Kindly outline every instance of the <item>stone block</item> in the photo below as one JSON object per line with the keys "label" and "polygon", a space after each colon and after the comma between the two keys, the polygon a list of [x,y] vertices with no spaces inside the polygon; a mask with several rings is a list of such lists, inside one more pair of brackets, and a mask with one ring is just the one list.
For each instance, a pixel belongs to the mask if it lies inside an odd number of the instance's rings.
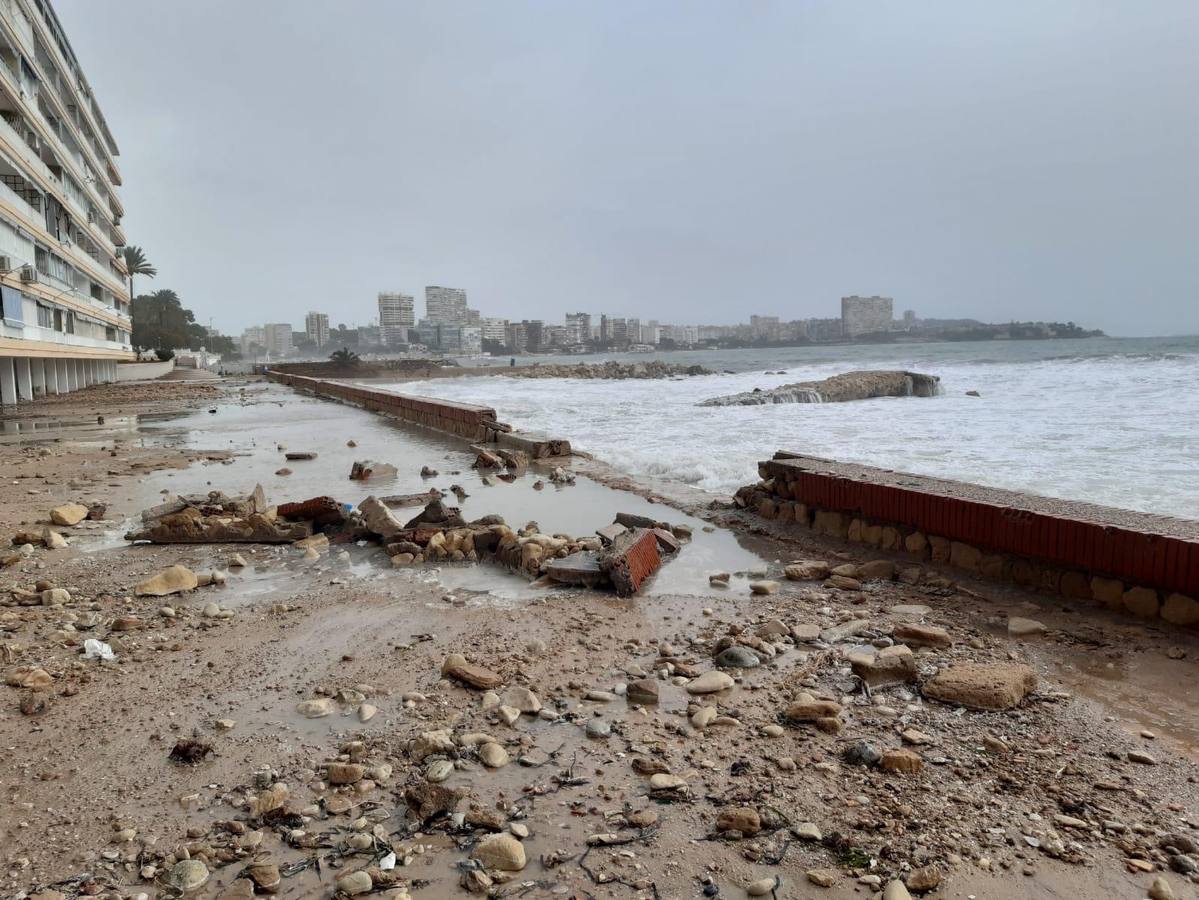
{"label": "stone block", "polygon": [[1192,598],[1179,593],[1173,593],[1167,597],[1160,611],[1161,617],[1172,624],[1183,626],[1188,626],[1199,623],[1199,602]]}
{"label": "stone block", "polygon": [[816,509],[814,517],[814,528],[818,533],[845,540],[848,536],[849,522],[845,515],[836,511]]}
{"label": "stone block", "polygon": [[1137,586],[1129,589],[1123,594],[1123,606],[1130,613],[1136,616],[1147,618],[1157,618],[1160,606],[1160,602],[1157,592],[1150,588]]}
{"label": "stone block", "polygon": [[1017,558],[1012,561],[1011,568],[1011,576],[1013,581],[1022,586],[1027,587],[1032,587],[1038,583],[1039,575],[1039,571],[1037,566],[1027,559]]}
{"label": "stone block", "polygon": [[915,555],[921,558],[927,558],[929,550],[929,542],[927,537],[923,532],[917,531],[906,536],[904,540],[904,545],[908,553]]}
{"label": "stone block", "polygon": [[950,563],[955,567],[970,571],[978,571],[983,553],[977,548],[962,542],[955,541],[950,544]]}
{"label": "stone block", "polygon": [[811,527],[812,523],[811,511],[807,505],[802,503],[794,503],[794,522],[805,527]]}
{"label": "stone block", "polygon": [[1122,608],[1123,603],[1124,585],[1120,580],[1097,576],[1093,576],[1090,580],[1091,597],[1097,602],[1113,610]]}
{"label": "stone block", "polygon": [[883,528],[879,525],[872,524],[863,526],[862,535],[863,542],[872,547],[880,547],[883,539]]}
{"label": "stone block", "polygon": [[881,549],[888,551],[894,551],[900,549],[903,539],[902,534],[899,529],[893,526],[884,526],[881,531]]}
{"label": "stone block", "polygon": [[757,509],[757,513],[764,518],[771,519],[775,518],[777,514],[778,508],[777,502],[773,499],[767,498],[763,498],[758,502]]}
{"label": "stone block", "polygon": [[849,523],[847,537],[850,542],[859,543],[863,541],[863,532],[865,525],[861,519],[855,518]]}
{"label": "stone block", "polygon": [[929,536],[928,540],[931,551],[931,557],[933,561],[942,563],[949,562],[951,555],[951,542],[946,538],[938,536]]}
{"label": "stone block", "polygon": [[1010,576],[1010,564],[1006,557],[1000,554],[984,554],[980,560],[978,570],[983,575],[994,580],[1007,580]]}
{"label": "stone block", "polygon": [[1059,585],[1060,593],[1064,596],[1075,599],[1091,599],[1091,586],[1086,574],[1078,571],[1069,570],[1063,572]]}

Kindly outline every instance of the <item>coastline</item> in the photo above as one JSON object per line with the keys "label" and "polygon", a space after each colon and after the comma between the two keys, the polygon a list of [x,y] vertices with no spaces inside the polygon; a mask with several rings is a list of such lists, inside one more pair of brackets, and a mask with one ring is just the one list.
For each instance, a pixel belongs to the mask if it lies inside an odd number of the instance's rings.
{"label": "coastline", "polygon": [[[4,529],[40,525],[48,507],[71,499],[108,503],[107,519],[64,531],[73,543],[0,570],[6,590],[45,579],[74,593],[67,605],[5,606],[6,671],[35,663],[50,674],[54,687],[45,693],[6,687],[0,741],[15,752],[7,768],[19,818],[3,823],[10,850],[9,892],[44,887],[85,872],[117,893],[151,891],[183,847],[209,861],[213,897],[259,852],[285,866],[318,855],[326,858],[326,878],[307,868],[286,880],[289,889],[328,895],[338,874],[370,860],[287,840],[252,817],[244,801],[264,781],[287,783],[290,805],[311,834],[353,833],[341,802],[379,804],[387,839],[412,857],[381,890],[439,897],[459,891],[456,863],[470,856],[479,836],[523,822],[530,830],[526,877],[578,893],[596,889],[578,859],[592,835],[612,832],[633,843],[591,850],[588,868],[628,882],[632,896],[691,896],[707,877],[733,897],[758,878],[780,875],[788,891],[850,896],[870,871],[901,878],[931,865],[945,880],[941,890],[997,897],[1050,897],[1067,888],[1097,896],[1143,893],[1148,876],[1127,871],[1127,835],[1054,823],[1060,792],[1106,806],[1127,825],[1150,822],[1146,843],[1164,829],[1187,829],[1199,725],[1175,683],[1188,680],[1199,646],[1193,638],[928,566],[919,584],[866,580],[853,592],[782,578],[783,562],[804,557],[857,567],[888,555],[810,535],[797,537],[732,509],[711,509],[712,495],[689,486],[634,479],[609,464],[576,456],[570,466],[588,485],[534,492],[537,471],[503,488],[476,486],[465,444],[265,384],[234,383],[179,403],[115,400],[103,426],[83,420],[94,395],[73,395],[81,405],[48,440],[30,431],[0,445],[0,462],[12,476],[0,491]],[[390,569],[380,548],[336,545],[313,560],[286,546],[126,546],[115,535],[162,491],[245,490],[261,476],[271,502],[303,499],[309,488],[338,484],[337,498],[355,502],[366,491],[345,480],[351,458],[388,449],[407,470],[432,462],[468,489],[470,508],[562,509],[563,522],[598,528],[601,503],[617,509],[639,500],[698,519],[694,540],[658,577],[667,588],[624,602],[598,591],[542,589],[488,566]],[[1012,712],[955,714],[954,707],[920,700],[915,682],[867,697],[841,688],[847,645],[806,643],[807,632],[861,622],[863,641],[888,639],[909,620],[947,630],[953,648],[916,648],[919,677],[948,663],[1027,661],[1042,679],[1035,696]],[[496,769],[481,765],[469,743],[456,743],[447,787],[465,791],[466,826],[425,830],[403,811],[430,764],[414,757],[411,741],[437,728],[493,734],[514,761]],[[527,687],[554,713],[553,719],[524,715],[511,727],[480,706],[480,693],[441,679],[442,660],[453,651],[501,674],[507,690]],[[763,666],[730,671],[736,684],[716,695],[687,694],[685,672],[709,670],[713,646],[754,635]],[[131,582],[175,563],[230,572],[227,584],[163,600],[130,596]],[[922,756],[923,772],[908,775],[848,765],[841,751],[862,739]],[[843,706],[840,735],[785,721],[783,713],[798,689]],[[344,703],[333,717],[309,720],[295,714],[298,701],[362,688],[377,715],[365,723]],[[682,797],[647,799],[647,777],[629,767],[629,757],[654,759],[689,785]],[[724,589],[692,587],[722,553],[755,558]],[[756,807],[759,833],[707,840],[723,810]],[[192,734],[215,746],[215,754],[192,768],[167,762],[172,744]],[[663,669],[657,706],[633,704],[614,688]],[[318,457],[279,477],[281,435],[292,449],[315,448],[314,422],[325,423]],[[358,758],[370,773],[347,787],[328,784],[329,765]],[[104,638],[118,654],[113,663],[80,658],[87,636]],[[873,871],[849,863],[833,832],[881,861]],[[1045,624],[1043,636],[1009,637],[1008,622],[1031,617]],[[957,804],[980,811],[968,835],[959,833]],[[751,595],[747,585],[761,576],[780,582],[773,594]],[[1119,683],[1090,675],[1105,658],[1119,666]],[[254,846],[212,822],[242,820]],[[807,821],[828,839],[796,839],[791,829]],[[587,737],[583,726],[594,719],[609,723],[610,737]],[[26,716],[16,708],[28,696],[47,701],[45,710]],[[726,722],[695,726],[694,716],[711,706]],[[1148,749],[1157,765],[1127,763],[1125,754]],[[565,785],[554,778],[586,769],[587,784]],[[930,744],[909,744],[898,736],[908,729],[928,735]],[[701,845],[711,865],[679,863]],[[988,734],[1010,748],[977,755]],[[827,871],[835,886],[817,889],[808,873]],[[536,861],[556,853],[574,860],[548,869]],[[209,603],[233,612],[229,619],[204,615]],[[1019,842],[1032,834],[1058,856]],[[559,811],[558,799],[586,811],[578,817]],[[1018,843],[987,837],[998,826]],[[994,783],[1021,787],[996,798]],[[251,565],[226,569],[235,552]],[[1070,816],[1085,821],[1094,814],[1072,806]]]}

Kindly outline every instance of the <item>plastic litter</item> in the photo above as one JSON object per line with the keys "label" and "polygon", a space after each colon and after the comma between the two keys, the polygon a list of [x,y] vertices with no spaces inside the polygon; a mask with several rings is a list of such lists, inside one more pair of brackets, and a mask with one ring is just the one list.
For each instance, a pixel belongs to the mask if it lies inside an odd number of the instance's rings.
{"label": "plastic litter", "polygon": [[95,639],[87,639],[84,643],[84,659],[99,659],[109,661],[115,659],[115,654],[110,645]]}

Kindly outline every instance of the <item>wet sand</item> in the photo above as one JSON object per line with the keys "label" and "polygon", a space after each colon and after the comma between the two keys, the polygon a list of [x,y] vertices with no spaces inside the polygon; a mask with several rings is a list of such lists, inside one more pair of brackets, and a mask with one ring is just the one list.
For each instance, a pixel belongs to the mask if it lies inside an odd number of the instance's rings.
{"label": "wet sand", "polygon": [[[856,879],[875,872],[884,880],[928,864],[944,873],[938,897],[1143,896],[1152,876],[1125,862],[1134,857],[1161,872],[1158,831],[1192,833],[1197,718],[1189,701],[1199,644],[1191,637],[985,583],[870,583],[859,593],[784,581],[777,595],[750,596],[749,573],[771,572],[791,558],[852,561],[861,549],[788,536],[727,510],[708,511],[698,496],[655,485],[621,492],[619,474],[583,460],[576,486],[534,490],[535,468],[511,484],[482,485],[465,444],[276,386],[232,384],[215,400],[207,393],[155,403],[142,418],[128,398],[89,410],[85,391],[42,432],[13,422],[0,442],[0,526],[8,531],[37,522],[57,503],[81,498],[109,502],[105,520],[66,530],[73,544],[0,569],[5,591],[45,579],[73,592],[68,606],[0,606],[6,673],[19,665],[40,664],[55,680],[42,710],[27,716],[18,707],[33,693],[0,685],[0,778],[7,801],[0,813],[5,895],[52,886],[66,895],[171,896],[160,871],[185,854],[204,856],[214,875],[197,896],[215,896],[260,852],[284,866],[319,856],[324,862],[283,879],[280,896],[332,896],[336,874],[365,866],[373,856],[345,851],[350,835],[379,825],[403,862],[393,872],[415,897],[460,896],[460,867],[487,828],[525,824],[528,865],[494,890],[505,896],[700,897],[707,881],[732,898],[752,879],[780,875],[779,897],[870,897],[876,889]],[[128,546],[121,536],[136,514],[168,493],[249,490],[259,481],[273,503],[328,493],[342,500],[462,485],[466,518],[498,512],[514,526],[535,519],[543,530],[587,534],[624,510],[691,525],[694,537],[637,598],[622,600],[597,591],[540,588],[488,565],[392,569],[377,545],[336,547],[313,562],[288,546]],[[582,699],[587,690],[614,688],[656,668],[664,645],[700,669],[710,668],[708,647],[722,636],[769,622],[831,624],[864,615],[885,635],[897,604],[925,604],[924,619],[954,635],[953,651],[919,654],[922,668],[953,660],[1027,660],[1042,678],[1037,697],[1010,713],[973,713],[923,701],[913,687],[862,698],[828,649],[796,642],[711,701],[730,722],[700,730],[689,725],[686,686],[662,679],[658,707]],[[459,809],[492,826],[425,830],[405,812],[404,789],[425,781],[408,743],[424,731],[488,732],[506,744],[512,763],[489,771],[464,747],[446,786],[467,792]],[[442,660],[453,651],[499,672],[509,685],[526,685],[559,714],[553,721],[524,716],[511,728],[481,707],[479,694],[440,677]],[[897,748],[909,727],[928,734],[923,773],[901,776],[844,765],[838,754],[858,738]],[[224,570],[235,552],[249,562],[220,586],[166,599],[132,598],[131,584],[169,564]],[[789,726],[780,738],[765,735],[798,687],[839,697],[851,715],[842,735]],[[330,788],[320,772],[356,739],[372,765],[393,769],[368,790]],[[274,779],[289,784],[289,806],[306,820],[272,827],[249,818],[244,798]],[[343,704],[330,718],[303,719],[296,703],[346,689],[363,692],[380,713],[364,724]],[[739,840],[712,836],[719,809],[755,805],[772,822],[760,834]],[[685,799],[652,799],[631,758],[653,758],[689,782]],[[167,761],[175,741],[194,736],[212,744],[216,753],[193,768]],[[394,462],[396,478],[363,486],[346,478],[353,459]],[[1008,638],[1005,623],[1014,614],[1043,620],[1048,634],[1022,643]],[[81,658],[78,645],[89,635],[109,641],[118,657],[111,663]],[[260,845],[234,850],[234,831],[216,824],[237,820],[262,833]],[[1053,816],[1066,814],[1088,822],[1119,822],[1130,830],[1055,827]],[[798,841],[787,824],[819,825],[823,842]],[[979,748],[988,733],[1008,740],[1012,753],[990,755]],[[611,724],[611,738],[588,738],[581,727],[592,718]],[[612,832],[628,843],[588,850],[588,836]],[[319,453],[314,461],[285,462],[280,446]],[[728,589],[712,588],[707,575],[720,569],[736,573]],[[656,812],[655,825],[630,829],[627,813]],[[1028,843],[1049,844],[1060,831],[1066,852],[1055,858]],[[809,882],[812,869],[836,873],[832,888]],[[1128,750],[1150,752],[1157,765],[1129,763]],[[227,620],[202,615],[209,602],[233,611]],[[333,798],[355,803],[350,814],[329,814]],[[1168,873],[1178,896],[1190,896],[1184,875]],[[140,624],[114,632],[114,621],[133,615]],[[443,474],[422,480],[424,464]],[[102,427],[91,413],[110,408]]]}

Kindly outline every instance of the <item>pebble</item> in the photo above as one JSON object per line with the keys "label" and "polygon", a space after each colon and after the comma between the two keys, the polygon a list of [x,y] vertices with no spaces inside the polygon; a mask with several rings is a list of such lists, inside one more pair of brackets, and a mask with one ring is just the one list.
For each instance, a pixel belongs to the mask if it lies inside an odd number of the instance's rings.
{"label": "pebble", "polygon": [[607,721],[600,719],[590,719],[586,725],[585,730],[588,737],[599,739],[608,738],[611,734],[611,725]]}
{"label": "pebble", "polygon": [[766,896],[771,894],[777,889],[781,882],[777,876],[775,877],[759,879],[746,885],[746,893],[750,896]]}
{"label": "pebble", "polygon": [[503,871],[520,871],[526,866],[526,856],[524,848],[520,841],[513,835],[501,832],[484,837],[476,846],[472,856],[487,868]]}
{"label": "pebble", "polygon": [[351,896],[367,893],[373,889],[373,882],[370,874],[363,870],[359,870],[339,876],[336,881],[338,891]]}
{"label": "pebble", "polygon": [[499,768],[505,765],[509,762],[509,755],[505,749],[498,744],[489,742],[483,744],[478,751],[480,759],[484,765],[490,768]]}
{"label": "pebble", "polygon": [[715,693],[732,687],[735,683],[733,678],[726,673],[715,670],[711,670],[686,683],[687,692],[694,695],[700,694]]}
{"label": "pebble", "polygon": [[739,645],[734,645],[721,652],[715,659],[716,665],[725,668],[755,668],[761,665],[761,660],[750,648]]}
{"label": "pebble", "polygon": [[770,595],[776,593],[780,586],[778,582],[770,580],[752,581],[749,586],[752,593],[756,595]]}

